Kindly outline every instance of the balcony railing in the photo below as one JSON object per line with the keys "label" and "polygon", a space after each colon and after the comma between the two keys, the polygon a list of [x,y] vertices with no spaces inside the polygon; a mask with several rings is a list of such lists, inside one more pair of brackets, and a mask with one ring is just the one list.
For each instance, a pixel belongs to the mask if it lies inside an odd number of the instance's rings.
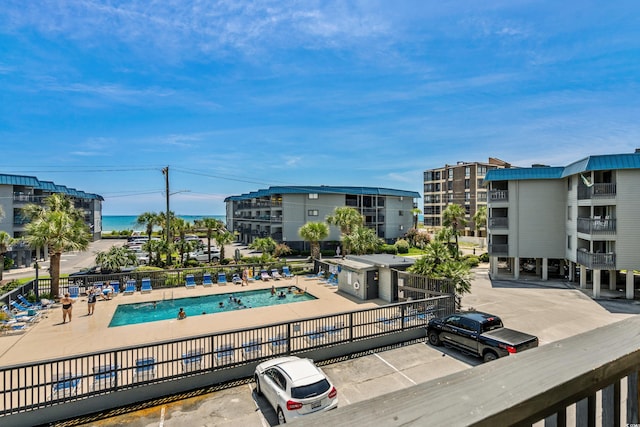
{"label": "balcony railing", "polygon": [[614,252],[608,253],[593,253],[578,249],[576,256],[577,263],[587,267],[591,269],[615,269],[616,265],[616,256]]}
{"label": "balcony railing", "polygon": [[616,184],[610,183],[596,183],[589,187],[580,185],[578,192],[578,199],[582,200],[586,199],[599,198],[615,198],[616,194]]}
{"label": "balcony railing", "polygon": [[30,194],[14,193],[13,196],[13,201],[17,203],[21,202],[26,203],[33,203],[40,204],[43,198],[43,196],[38,196]]}
{"label": "balcony railing", "polygon": [[640,345],[637,339],[637,332],[640,328],[640,316],[635,316],[616,323],[498,360],[371,399],[365,400],[305,418],[304,426],[374,425],[395,426],[419,425],[438,426],[481,426],[532,425],[542,420],[546,426],[576,425],[581,426],[612,426],[637,425],[639,408],[638,369],[640,365]]}
{"label": "balcony railing", "polygon": [[488,247],[488,253],[491,255],[507,255],[508,253],[508,244],[489,244]]}
{"label": "balcony railing", "polygon": [[488,219],[489,227],[490,228],[508,228],[508,217],[492,217]]}
{"label": "balcony railing", "polygon": [[489,193],[489,200],[492,202],[504,201],[508,201],[509,200],[508,196],[509,194],[508,190],[490,190]]}
{"label": "balcony railing", "polygon": [[611,219],[605,217],[605,219],[595,218],[577,218],[577,231],[581,233],[590,234],[616,234],[616,219]]}

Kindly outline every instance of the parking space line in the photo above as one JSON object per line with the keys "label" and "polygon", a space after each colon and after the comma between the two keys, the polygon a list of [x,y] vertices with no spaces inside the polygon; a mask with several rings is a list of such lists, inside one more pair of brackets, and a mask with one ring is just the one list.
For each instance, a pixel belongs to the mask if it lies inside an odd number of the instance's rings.
{"label": "parking space line", "polygon": [[415,385],[418,384],[402,372],[381,357],[378,353],[374,353],[375,356],[379,358],[382,362],[386,364],[390,367],[409,381],[413,384]]}
{"label": "parking space line", "polygon": [[165,410],[166,406],[164,404],[161,409],[160,419],[159,426],[159,427],[163,427],[164,423],[165,415]]}
{"label": "parking space line", "polygon": [[253,400],[256,407],[256,411],[258,414],[260,420],[263,427],[269,427],[270,425],[266,420],[260,408],[256,399],[257,397],[253,392],[253,388],[250,384],[246,384],[249,389],[250,392]]}

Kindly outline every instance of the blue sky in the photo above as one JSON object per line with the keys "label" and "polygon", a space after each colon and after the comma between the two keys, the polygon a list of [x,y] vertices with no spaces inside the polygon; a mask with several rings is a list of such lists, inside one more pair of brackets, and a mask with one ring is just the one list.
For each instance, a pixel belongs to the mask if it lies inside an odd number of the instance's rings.
{"label": "blue sky", "polygon": [[422,192],[422,171],[461,161],[484,161],[493,156],[522,167],[537,163],[564,165],[591,154],[632,152],[640,143],[640,4],[636,1],[374,1],[197,1],[183,0],[141,1],[55,0],[32,2],[5,0],[0,11],[0,172],[29,175],[104,196],[103,214],[113,215],[165,210],[163,166],[170,168],[171,209],[178,214],[224,214],[223,198],[275,185],[338,185],[377,186]]}

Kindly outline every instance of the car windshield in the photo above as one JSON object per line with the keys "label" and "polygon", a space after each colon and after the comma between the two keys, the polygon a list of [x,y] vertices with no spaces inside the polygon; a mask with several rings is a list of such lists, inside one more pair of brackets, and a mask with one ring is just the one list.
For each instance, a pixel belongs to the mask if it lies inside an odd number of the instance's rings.
{"label": "car windshield", "polygon": [[317,396],[322,394],[328,391],[330,387],[329,382],[325,379],[312,384],[298,387],[293,387],[291,391],[291,397],[298,399],[305,399]]}

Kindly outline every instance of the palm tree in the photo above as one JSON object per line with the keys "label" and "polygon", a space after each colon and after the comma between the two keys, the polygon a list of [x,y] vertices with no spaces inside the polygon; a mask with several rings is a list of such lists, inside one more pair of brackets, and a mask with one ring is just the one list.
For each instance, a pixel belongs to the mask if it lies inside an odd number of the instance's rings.
{"label": "palm tree", "polygon": [[[334,211],[333,215],[329,215],[326,219],[328,224],[338,226],[340,229],[342,238],[350,233],[355,227],[364,225],[364,217],[356,209],[349,207],[337,207]],[[346,249],[343,244],[342,253],[346,255],[347,254]]]}
{"label": "palm tree", "polygon": [[[8,233],[4,231],[0,231],[0,282],[3,278],[4,264],[5,259],[5,255],[8,251],[9,247],[13,242],[14,240]],[[0,217],[1,219],[1,214]]]}
{"label": "palm tree", "polygon": [[470,267],[466,263],[452,260],[440,265],[436,271],[439,277],[449,280],[454,285],[455,289],[457,308],[460,309],[462,297],[465,293],[469,293],[471,290],[471,281],[473,278],[473,274],[470,270]]}
{"label": "palm tree", "polygon": [[[146,233],[148,237],[148,242],[150,242],[152,237],[153,231],[153,227],[156,225],[160,225],[161,219],[158,214],[151,212],[145,212],[138,216],[136,222],[137,224],[145,226]],[[149,249],[149,263],[151,263],[152,257],[152,253]]]}
{"label": "palm tree", "polygon": [[425,248],[425,254],[414,263],[408,270],[408,271],[430,277],[434,277],[439,266],[452,260],[452,256],[446,245],[439,241],[432,241]]}
{"label": "palm tree", "polygon": [[320,242],[328,237],[329,233],[329,228],[327,224],[323,222],[308,222],[297,231],[302,239],[309,242],[311,247],[311,257],[317,260],[320,256]]}
{"label": "palm tree", "polygon": [[[220,248],[220,258],[221,260],[225,258],[225,245],[232,243],[235,239],[235,235],[224,228],[215,234],[215,239]],[[208,254],[211,256],[211,253]]]}
{"label": "palm tree", "polygon": [[[224,229],[224,224],[219,220],[212,218],[203,218],[194,221],[194,226],[197,230],[206,232],[207,242],[207,247],[209,255],[209,264],[211,261],[211,243],[214,236]],[[224,259],[224,249],[225,248],[221,247],[221,259]]]}
{"label": "palm tree", "polygon": [[483,205],[478,207],[473,217],[474,225],[477,232],[478,237],[481,237],[481,229],[484,228],[486,229],[487,219],[487,206]]}
{"label": "palm tree", "polygon": [[113,246],[107,251],[102,251],[97,253],[95,259],[96,264],[99,265],[103,273],[107,271],[112,272],[116,272],[120,271],[122,267],[133,265],[137,265],[137,259],[134,253],[126,247],[118,246]]}
{"label": "palm tree", "polygon": [[418,208],[416,207],[411,210],[414,220],[414,229],[418,230],[418,219],[419,215],[423,212]]}
{"label": "palm tree", "polygon": [[59,295],[60,264],[62,253],[66,251],[87,250],[91,236],[88,226],[84,223],[82,212],[76,209],[68,197],[61,194],[54,194],[44,199],[44,205],[27,205],[22,209],[32,222],[26,225],[26,241],[34,248],[47,247],[50,255],[51,287],[51,293],[55,296]]}
{"label": "palm tree", "polygon": [[352,229],[350,233],[344,236],[343,241],[345,247],[350,251],[358,255],[360,255],[375,252],[383,244],[383,240],[379,238],[373,229],[362,226],[357,226]]}
{"label": "palm tree", "polygon": [[458,227],[463,227],[467,224],[467,220],[465,218],[466,213],[464,207],[460,205],[456,204],[450,204],[442,213],[442,222],[443,226],[448,227],[452,229],[455,240],[455,256],[457,260],[459,257],[459,246],[458,237],[460,232]]}
{"label": "palm tree", "polygon": [[176,242],[175,246],[178,250],[179,254],[179,258],[182,262],[184,259],[184,254],[190,252],[194,247],[194,241],[188,241],[185,239],[186,233],[192,230],[192,225],[187,221],[182,218],[174,217],[171,222],[172,234],[174,236],[176,236]]}

